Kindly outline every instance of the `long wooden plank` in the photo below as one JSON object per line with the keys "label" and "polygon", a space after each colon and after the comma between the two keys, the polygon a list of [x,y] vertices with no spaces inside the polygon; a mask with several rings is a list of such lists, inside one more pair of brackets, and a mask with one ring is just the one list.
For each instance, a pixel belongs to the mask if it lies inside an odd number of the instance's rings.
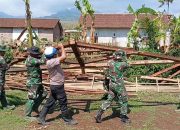
{"label": "long wooden plank", "polygon": [[98,49],[106,51],[115,51],[119,49],[125,50],[127,53],[130,52],[134,52],[134,49],[133,48],[129,48],[117,47],[107,46],[96,44],[85,44],[81,42],[78,42],[77,45],[79,47],[90,48],[94,49]]}
{"label": "long wooden plank", "polygon": [[[169,79],[170,77],[170,79],[179,74],[180,74],[180,70],[176,72],[168,77]],[[166,81],[162,81],[162,83],[166,83]]]}
{"label": "long wooden plank", "polygon": [[168,71],[178,67],[180,66],[180,64],[176,64],[172,66],[157,72],[151,75],[152,76],[157,76]]}
{"label": "long wooden plank", "polygon": [[154,80],[165,81],[178,82],[178,80],[174,79],[164,78],[158,77],[146,76],[142,76],[139,78],[145,79]]}
{"label": "long wooden plank", "polygon": [[161,54],[157,54],[148,52],[137,52],[139,53],[135,53],[135,55],[147,56],[157,58],[168,60],[173,60],[171,61],[179,62],[180,64],[180,57],[175,57]]}
{"label": "long wooden plank", "polygon": [[133,65],[140,65],[153,64],[169,64],[174,63],[174,61],[168,60],[139,60],[135,61],[130,61],[130,64]]}
{"label": "long wooden plank", "polygon": [[78,62],[80,66],[82,73],[83,74],[85,74],[85,67],[84,60],[81,58],[81,54],[79,48],[78,49],[77,44],[71,44],[71,47]]}

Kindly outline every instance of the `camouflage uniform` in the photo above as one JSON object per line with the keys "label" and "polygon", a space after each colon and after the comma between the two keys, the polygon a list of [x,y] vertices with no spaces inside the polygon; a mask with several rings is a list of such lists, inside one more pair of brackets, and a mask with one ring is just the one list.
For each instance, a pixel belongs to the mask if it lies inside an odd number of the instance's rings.
{"label": "camouflage uniform", "polygon": [[[128,98],[125,86],[124,85],[123,74],[125,69],[129,66],[126,60],[126,55],[124,51],[120,50],[117,50],[113,55],[114,59],[109,61],[108,63],[108,67],[109,67],[106,71],[106,76],[109,81],[107,80],[104,86],[106,86],[105,89],[108,90],[108,96],[107,100],[103,102],[99,111],[95,118],[96,118],[96,122],[99,123],[101,122],[101,116],[105,110],[107,110],[110,106],[113,101],[116,101],[117,103],[120,107],[120,114],[123,118],[123,122],[127,122],[129,118],[126,116],[128,111]],[[109,82],[109,88],[107,87],[108,85]]]}
{"label": "camouflage uniform", "polygon": [[0,98],[2,106],[2,107],[6,107],[7,105],[7,100],[6,99],[4,87],[5,83],[5,79],[6,71],[8,68],[8,66],[5,60],[1,55],[0,57]]}
{"label": "camouflage uniform", "polygon": [[[6,71],[8,70],[9,66],[7,63],[7,59],[6,59],[2,56],[0,54],[0,98],[1,104],[4,110],[5,109],[7,108],[8,109],[14,109],[15,107],[14,105],[10,106],[9,104],[8,106],[8,103],[6,99],[5,90],[4,86],[5,84],[5,79]],[[6,48],[5,46],[1,46],[0,44],[0,51],[1,53],[5,53]]]}
{"label": "camouflage uniform", "polygon": [[45,91],[44,90],[42,83],[42,71],[40,67],[41,64],[45,64],[45,57],[43,54],[41,58],[36,58],[29,55],[26,60],[27,74],[27,81],[26,85],[28,89],[28,100],[26,104],[25,113],[26,116],[31,116],[32,111],[39,112],[38,109],[39,106],[46,97],[47,96],[47,92]]}
{"label": "camouflage uniform", "polygon": [[109,70],[109,84],[108,99],[103,103],[101,107],[103,109],[101,110],[106,110],[111,104],[114,99],[120,106],[121,108],[121,114],[123,115],[127,115],[127,107],[128,103],[127,105],[128,99],[127,94],[124,84],[123,77],[123,73],[124,69],[128,67],[128,66],[127,62],[121,62],[112,60],[108,62]]}

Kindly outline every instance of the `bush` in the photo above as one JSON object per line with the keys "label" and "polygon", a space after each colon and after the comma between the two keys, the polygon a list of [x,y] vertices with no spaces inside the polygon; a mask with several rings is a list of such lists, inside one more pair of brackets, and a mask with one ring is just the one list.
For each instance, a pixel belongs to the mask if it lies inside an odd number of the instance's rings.
{"label": "bush", "polygon": [[[161,70],[171,66],[171,64],[152,64],[150,65],[144,65],[132,66],[127,70],[125,75],[128,79],[129,81],[134,82],[135,82],[135,77],[146,75],[152,75],[152,74],[157,72]],[[133,56],[129,58],[131,59],[130,60],[134,61],[135,60],[154,60],[154,58],[149,57],[137,56]],[[170,56],[180,56],[180,49],[178,48],[173,48],[175,49],[171,49],[169,53]],[[169,77],[167,76],[171,75],[176,72],[180,69],[178,66],[177,68],[162,74],[161,76],[164,77]],[[161,54],[162,53],[158,50],[149,49],[145,48],[144,50],[143,48],[143,51],[147,51],[149,52]],[[139,79],[139,82],[149,82],[149,80],[141,79]],[[175,76],[175,78],[178,78],[180,75],[176,75],[178,76]]]}

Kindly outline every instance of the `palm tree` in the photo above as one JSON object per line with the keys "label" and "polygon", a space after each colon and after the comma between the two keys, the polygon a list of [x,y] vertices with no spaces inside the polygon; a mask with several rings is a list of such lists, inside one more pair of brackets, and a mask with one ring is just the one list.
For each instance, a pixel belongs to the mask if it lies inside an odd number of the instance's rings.
{"label": "palm tree", "polygon": [[170,3],[173,3],[174,0],[159,0],[157,1],[161,3],[162,4],[158,7],[161,7],[165,5],[166,3],[168,7],[168,11],[166,12],[170,13],[169,12]]}

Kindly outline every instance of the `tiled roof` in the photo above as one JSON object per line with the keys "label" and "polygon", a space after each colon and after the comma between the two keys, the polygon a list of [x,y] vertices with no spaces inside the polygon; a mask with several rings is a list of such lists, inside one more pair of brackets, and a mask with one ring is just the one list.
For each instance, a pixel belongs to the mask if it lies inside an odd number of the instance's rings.
{"label": "tiled roof", "polygon": [[[25,19],[13,18],[0,18],[0,27],[9,28],[13,27],[14,28],[22,28],[26,27],[26,24]],[[57,24],[59,21],[58,19],[32,19],[32,27],[37,28],[54,28]]]}
{"label": "tiled roof", "polygon": [[[94,27],[97,28],[131,28],[133,21],[134,23],[135,16],[132,14],[95,14],[95,18]],[[163,20],[166,24],[169,21],[170,15],[164,15],[163,18]],[[91,19],[90,16],[87,16],[87,27],[90,27],[92,22],[91,23]],[[142,14],[138,17],[143,18],[146,16],[149,16],[147,17],[153,18],[153,16],[151,15]],[[80,22],[82,22],[82,17],[80,17]]]}

